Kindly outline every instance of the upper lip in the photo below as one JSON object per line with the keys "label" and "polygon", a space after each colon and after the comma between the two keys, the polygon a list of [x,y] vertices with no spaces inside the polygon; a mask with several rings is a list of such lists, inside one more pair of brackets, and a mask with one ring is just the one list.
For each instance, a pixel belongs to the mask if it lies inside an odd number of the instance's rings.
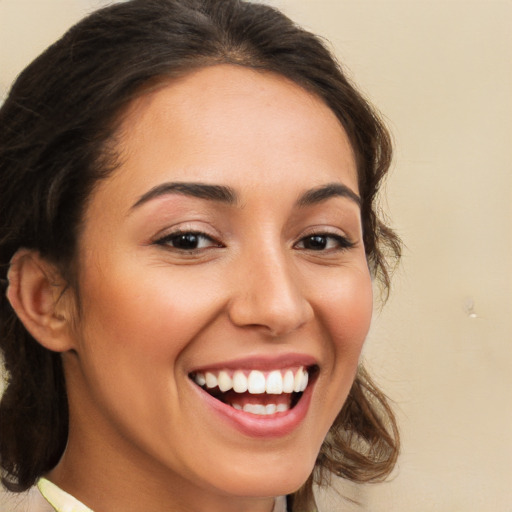
{"label": "upper lip", "polygon": [[188,373],[222,370],[256,370],[269,371],[301,366],[308,367],[319,365],[316,358],[307,354],[288,353],[279,355],[265,355],[244,357],[197,366],[191,369]]}

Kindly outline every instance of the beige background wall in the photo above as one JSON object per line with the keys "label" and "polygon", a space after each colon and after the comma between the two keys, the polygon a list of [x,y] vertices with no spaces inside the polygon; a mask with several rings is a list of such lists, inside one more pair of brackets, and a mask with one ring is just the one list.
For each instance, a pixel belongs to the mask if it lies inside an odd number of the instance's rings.
{"label": "beige background wall", "polygon": [[[393,172],[388,184],[387,205],[395,225],[407,245],[391,299],[381,314],[377,314],[364,354],[370,366],[397,406],[403,437],[403,454],[393,480],[387,484],[355,488],[339,485],[345,493],[360,500],[361,509],[347,503],[325,501],[324,510],[362,510],[376,512],[512,512],[512,64],[512,1],[490,0],[277,0],[273,1],[301,23],[328,38],[350,74],[386,116],[396,141],[396,157]],[[85,12],[103,3],[98,0],[0,0],[0,94],[4,93],[22,67]]]}

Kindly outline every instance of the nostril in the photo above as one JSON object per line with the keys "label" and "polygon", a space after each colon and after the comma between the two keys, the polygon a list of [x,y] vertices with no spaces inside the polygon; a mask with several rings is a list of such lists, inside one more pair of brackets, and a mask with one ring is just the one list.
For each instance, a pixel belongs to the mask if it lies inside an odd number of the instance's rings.
{"label": "nostril", "polygon": [[273,337],[279,337],[295,331],[299,329],[310,321],[314,316],[312,307],[306,300],[301,297],[297,301],[285,303],[273,299],[265,300],[264,297],[253,299],[248,298],[233,302],[229,310],[229,317],[232,323],[238,327],[260,329],[264,330]]}

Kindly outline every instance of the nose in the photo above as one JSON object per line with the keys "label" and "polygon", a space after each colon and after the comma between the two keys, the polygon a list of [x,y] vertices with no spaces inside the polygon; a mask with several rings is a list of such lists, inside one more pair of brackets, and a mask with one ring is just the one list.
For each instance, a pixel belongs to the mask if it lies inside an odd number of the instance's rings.
{"label": "nose", "polygon": [[233,274],[235,281],[234,292],[229,304],[229,316],[234,325],[241,327],[252,327],[261,328],[273,337],[279,337],[295,331],[311,320],[314,314],[311,304],[301,289],[300,277],[289,256],[279,253],[266,253],[247,259]]}

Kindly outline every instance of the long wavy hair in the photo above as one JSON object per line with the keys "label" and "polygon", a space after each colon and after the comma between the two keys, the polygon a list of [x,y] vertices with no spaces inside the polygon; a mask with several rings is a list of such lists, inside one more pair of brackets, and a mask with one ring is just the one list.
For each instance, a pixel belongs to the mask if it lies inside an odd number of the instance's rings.
{"label": "long wavy hair", "polygon": [[[336,60],[318,37],[299,27],[273,7],[239,0],[133,0],[105,7],[82,20],[24,70],[14,84],[0,112],[0,281],[6,286],[9,261],[20,247],[32,249],[57,266],[71,288],[78,294],[76,278],[77,240],[87,200],[95,184],[116,169],[115,136],[121,117],[128,105],[156,82],[183,75],[201,67],[228,63],[281,74],[321,98],[337,116],[347,133],[356,156],[366,257],[373,276],[388,290],[391,267],[400,255],[400,242],[391,229],[380,219],[376,195],[390,164],[392,151],[389,134],[375,111],[348,80]],[[0,458],[3,484],[11,491],[23,491],[58,463],[67,442],[68,410],[65,383],[60,355],[44,349],[24,328],[2,292],[0,296],[0,346],[4,356],[6,387],[0,403]],[[321,483],[329,472],[357,482],[379,481],[391,471],[398,455],[398,433],[394,416],[385,397],[361,366],[346,402],[327,435],[309,481],[289,500],[294,511],[313,510],[312,483]]]}

